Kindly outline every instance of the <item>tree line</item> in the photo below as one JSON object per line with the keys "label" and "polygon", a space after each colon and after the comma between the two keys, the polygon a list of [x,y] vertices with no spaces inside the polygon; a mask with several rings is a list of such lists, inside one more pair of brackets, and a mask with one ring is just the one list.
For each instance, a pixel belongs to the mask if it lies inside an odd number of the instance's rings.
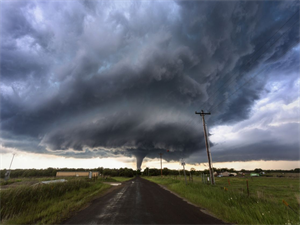
{"label": "tree line", "polygon": [[[57,172],[63,171],[66,172],[75,172],[73,171],[80,172],[89,172],[87,171],[99,172],[100,175],[105,176],[113,176],[132,177],[136,175],[136,171],[130,168],[125,168],[113,169],[100,167],[91,169],[77,168],[50,168],[52,167],[45,169],[17,169],[11,170],[10,176],[11,178],[30,177],[55,177]],[[0,177],[3,178],[5,177],[6,169],[0,171]]]}
{"label": "tree line", "polygon": [[[113,169],[100,167],[91,169],[77,168],[50,168],[44,169],[17,169],[11,170],[10,178],[31,177],[55,177],[57,172],[62,171],[69,171],[84,172],[91,171],[98,172],[102,176],[109,176],[113,177],[117,176],[128,177],[132,177],[137,175],[148,176],[161,176],[161,169],[153,168],[146,168],[142,171],[138,170],[134,170],[130,168],[125,168]],[[300,173],[300,167],[292,170],[262,170],[261,168],[257,168],[253,170],[244,170],[246,169],[239,170],[235,170],[232,168],[213,168],[215,172],[219,173],[227,171],[228,172],[238,172],[249,173],[253,172],[258,173],[262,172],[269,173]],[[162,171],[162,175],[166,176],[171,175],[183,175],[184,170],[177,170],[173,169],[163,168]],[[193,168],[185,171],[187,176],[193,175],[198,176],[202,174],[209,174],[209,170],[196,170]],[[6,169],[0,170],[0,177],[3,178],[5,177]]]}
{"label": "tree line", "polygon": [[[300,168],[296,168],[291,170],[264,170],[260,168],[257,168],[253,170],[246,170],[244,169],[240,170],[236,170],[232,168],[213,168],[213,171],[218,173],[227,172],[234,173],[232,172],[239,173],[237,172],[248,173],[258,173],[262,172],[269,173],[300,173]],[[163,176],[172,175],[183,175],[184,173],[183,169],[179,169],[177,170],[165,168],[161,169],[151,168],[145,168],[141,173],[141,175],[148,176],[158,176],[162,174]],[[185,170],[186,175],[188,176],[193,175],[198,176],[204,173],[205,174],[209,174],[209,170],[208,169],[202,170],[196,170],[193,168],[189,169],[191,170]]]}

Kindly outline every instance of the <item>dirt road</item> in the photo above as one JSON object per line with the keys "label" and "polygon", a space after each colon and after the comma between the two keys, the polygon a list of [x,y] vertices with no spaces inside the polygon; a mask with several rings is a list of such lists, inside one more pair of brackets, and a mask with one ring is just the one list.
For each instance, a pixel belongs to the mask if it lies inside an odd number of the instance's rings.
{"label": "dirt road", "polygon": [[74,216],[65,222],[64,224],[223,224],[223,222],[215,218],[201,212],[200,209],[184,201],[158,185],[138,177],[130,181],[126,182],[101,198],[94,200],[90,206],[79,212]]}

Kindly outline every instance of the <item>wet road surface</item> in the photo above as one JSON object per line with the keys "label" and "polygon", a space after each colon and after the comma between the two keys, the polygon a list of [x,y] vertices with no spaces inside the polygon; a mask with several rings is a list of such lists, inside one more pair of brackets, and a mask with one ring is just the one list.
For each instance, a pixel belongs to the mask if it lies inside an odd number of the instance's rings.
{"label": "wet road surface", "polygon": [[104,196],[93,201],[90,206],[80,211],[75,215],[63,224],[223,224],[223,222],[200,211],[200,209],[184,201],[158,185],[144,179],[138,177],[126,182],[119,186],[114,190]]}

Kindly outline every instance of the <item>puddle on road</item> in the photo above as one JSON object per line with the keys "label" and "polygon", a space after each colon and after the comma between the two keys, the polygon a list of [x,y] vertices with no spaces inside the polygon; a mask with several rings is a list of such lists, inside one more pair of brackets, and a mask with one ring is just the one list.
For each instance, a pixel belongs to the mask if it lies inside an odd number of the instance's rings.
{"label": "puddle on road", "polygon": [[117,183],[109,182],[104,182],[102,183],[108,184],[113,186],[117,186],[121,185],[121,183]]}

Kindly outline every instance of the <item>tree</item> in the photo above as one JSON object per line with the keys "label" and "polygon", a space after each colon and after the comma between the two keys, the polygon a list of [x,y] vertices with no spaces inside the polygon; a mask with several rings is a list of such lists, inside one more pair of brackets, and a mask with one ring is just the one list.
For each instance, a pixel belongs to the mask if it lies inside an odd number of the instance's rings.
{"label": "tree", "polygon": [[169,175],[170,172],[168,168],[165,167],[164,169],[163,167],[162,174],[165,176]]}
{"label": "tree", "polygon": [[261,168],[257,168],[253,171],[256,173],[258,173],[262,172],[262,169]]}
{"label": "tree", "polygon": [[141,170],[139,168],[136,172],[136,175],[139,176],[141,175]]}
{"label": "tree", "polygon": [[295,168],[294,171],[296,173],[300,173],[300,168]]}
{"label": "tree", "polygon": [[190,171],[192,175],[194,174],[196,170],[194,169],[196,168],[191,168]]}

